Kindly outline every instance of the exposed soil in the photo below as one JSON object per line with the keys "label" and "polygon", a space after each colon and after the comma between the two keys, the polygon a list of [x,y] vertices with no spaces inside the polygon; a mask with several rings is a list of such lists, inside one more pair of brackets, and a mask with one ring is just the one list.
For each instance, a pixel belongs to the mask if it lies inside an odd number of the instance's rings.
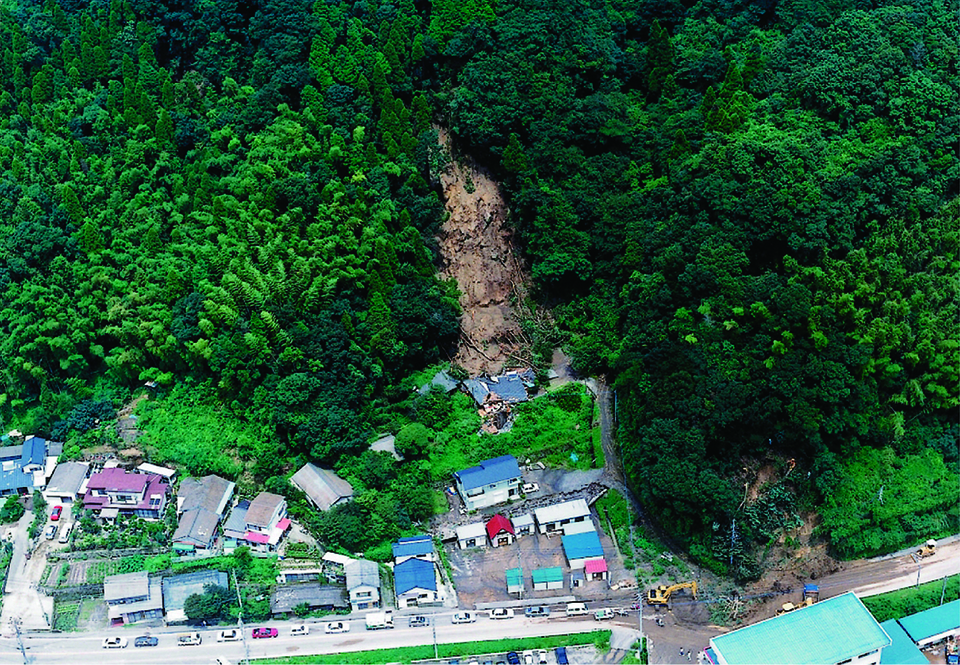
{"label": "exposed soil", "polygon": [[[462,156],[457,156],[440,176],[445,206],[449,214],[438,235],[438,245],[442,260],[441,277],[455,279],[461,294],[459,301],[462,309],[460,343],[453,361],[473,376],[483,373],[496,374],[521,347],[521,332],[510,299],[512,292],[524,282],[523,270],[513,246],[513,232],[506,223],[508,209],[499,187],[485,171]],[[452,153],[451,138],[446,130],[438,128],[441,143]]]}
{"label": "exposed soil", "polygon": [[125,405],[117,414],[118,418],[116,426],[118,436],[122,439],[125,444],[130,445],[134,444],[139,437],[141,432],[137,426],[136,417],[133,413],[139,403],[144,400],[149,399],[147,395],[141,395],[136,398]]}

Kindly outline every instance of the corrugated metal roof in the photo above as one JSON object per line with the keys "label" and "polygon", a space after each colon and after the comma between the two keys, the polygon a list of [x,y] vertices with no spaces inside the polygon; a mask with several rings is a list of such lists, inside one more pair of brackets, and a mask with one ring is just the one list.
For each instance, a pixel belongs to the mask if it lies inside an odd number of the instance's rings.
{"label": "corrugated metal roof", "polygon": [[605,559],[597,559],[595,560],[587,561],[585,564],[585,572],[588,574],[600,573],[609,571]]}
{"label": "corrugated metal roof", "polygon": [[930,637],[955,629],[960,629],[960,599],[914,614],[899,620],[900,624],[909,635],[914,642],[920,642]]}
{"label": "corrugated metal roof", "polygon": [[521,477],[519,466],[515,457],[510,454],[483,461],[477,465],[454,473],[466,491],[507,480]]}
{"label": "corrugated metal roof", "polygon": [[279,505],[285,501],[283,497],[279,495],[267,492],[260,492],[250,504],[247,512],[246,519],[247,524],[252,524],[261,527],[267,527],[272,526],[268,523]]}
{"label": "corrugated metal roof", "polygon": [[354,491],[351,485],[330,470],[317,467],[311,463],[307,463],[291,476],[290,482],[306,494],[321,511],[326,511],[337,502],[354,496]]}
{"label": "corrugated metal roof", "polygon": [[275,590],[271,599],[271,611],[276,613],[283,612],[289,612],[302,603],[306,603],[309,607],[322,607],[347,608],[349,604],[343,586],[315,583],[298,583],[287,585],[278,585]]}
{"label": "corrugated metal roof", "polygon": [[233,494],[236,484],[213,474],[200,478],[186,478],[182,480],[178,489],[178,498],[184,499],[179,507],[181,513],[197,508],[203,508],[221,516]]}
{"label": "corrugated metal roof", "polygon": [[538,524],[542,524],[560,521],[564,519],[573,519],[577,517],[586,516],[590,516],[590,509],[584,499],[577,499],[543,507],[534,510]]}
{"label": "corrugated metal roof", "polygon": [[520,586],[522,583],[522,568],[515,568],[506,570],[506,581],[509,586]]}
{"label": "corrugated metal roof", "polygon": [[77,462],[66,462],[58,465],[46,487],[46,492],[50,494],[67,494],[76,495],[79,491],[82,484],[89,470],[89,464]]}
{"label": "corrugated metal roof", "polygon": [[404,537],[399,539],[392,547],[392,551],[394,558],[406,556],[418,556],[430,554],[434,553],[434,545],[431,537],[426,535],[417,535],[419,536]]}
{"label": "corrugated metal roof", "polygon": [[553,567],[547,568],[536,569],[532,571],[533,584],[538,584],[563,581],[563,573],[561,567]]}
{"label": "corrugated metal roof", "polygon": [[894,618],[879,624],[893,641],[891,645],[882,649],[880,665],[927,665],[929,661],[920,650],[909,636]]}
{"label": "corrugated metal roof", "polygon": [[833,664],[891,645],[891,640],[853,592],[841,595],[789,613],[711,639],[711,645],[716,653],[730,665],[750,664],[757,665],[810,665]]}
{"label": "corrugated metal roof", "polygon": [[485,525],[481,522],[458,526],[456,530],[458,540],[483,539],[486,537],[486,530]]}
{"label": "corrugated metal roof", "polygon": [[149,579],[147,571],[130,573],[108,576],[104,580],[104,598],[107,602],[149,595]]}
{"label": "corrugated metal roof", "polygon": [[183,513],[171,541],[207,548],[211,547],[216,537],[216,529],[220,518],[218,514],[204,508],[196,508]]}
{"label": "corrugated metal roof", "polygon": [[436,580],[433,563],[419,559],[409,559],[399,564],[394,567],[395,588],[397,595],[402,594],[417,588],[436,591]]}
{"label": "corrugated metal roof", "polygon": [[568,560],[572,560],[590,557],[603,557],[603,549],[597,532],[593,531],[563,536],[562,541],[563,547]]}
{"label": "corrugated metal roof", "polygon": [[369,560],[360,559],[349,562],[344,565],[344,569],[346,576],[346,589],[352,590],[360,586],[370,586],[380,589],[380,582],[379,567],[377,563]]}
{"label": "corrugated metal roof", "polygon": [[46,440],[35,436],[31,436],[25,439],[21,460],[22,466],[27,466],[28,464],[43,465],[46,449]]}

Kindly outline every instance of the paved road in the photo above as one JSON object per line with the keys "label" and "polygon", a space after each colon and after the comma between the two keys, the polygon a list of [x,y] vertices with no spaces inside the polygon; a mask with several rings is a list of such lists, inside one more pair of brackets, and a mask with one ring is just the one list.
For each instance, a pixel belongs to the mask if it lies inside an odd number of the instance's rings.
{"label": "paved road", "polygon": [[[33,512],[27,511],[16,526],[14,541],[14,551],[4,590],[3,606],[0,615],[0,635],[6,636],[14,633],[10,621],[13,617],[19,617],[23,629],[49,629],[48,617],[53,611],[53,599],[40,595],[36,588],[46,564],[46,556],[42,553],[50,544],[41,537],[40,544],[29,561],[25,557],[28,540],[28,530],[33,518]],[[0,663],[4,662],[0,657]]]}
{"label": "paved road", "polygon": [[[241,642],[221,643],[216,642],[217,630],[201,630],[202,645],[177,647],[175,630],[151,631],[159,640],[159,646],[151,648],[136,648],[132,646],[133,638],[140,634],[136,629],[122,629],[111,633],[51,635],[47,636],[29,635],[24,639],[29,664],[78,665],[103,662],[112,665],[149,663],[208,664],[216,657],[226,658],[235,665],[241,661],[244,651]],[[362,620],[350,620],[350,633],[335,635],[323,634],[323,623],[311,624],[311,635],[299,637],[289,636],[289,623],[273,622],[252,625],[269,625],[280,629],[280,637],[272,639],[251,640],[247,631],[251,658],[297,655],[327,654],[374,649],[432,644],[434,632],[431,628],[409,628],[404,617],[399,617],[398,628],[390,630],[366,631]],[[494,621],[482,615],[475,624],[451,625],[450,613],[435,614],[437,644],[477,640],[558,635],[618,626],[619,640],[626,642],[631,638],[624,632],[636,627],[636,620],[628,618],[598,624],[592,617],[568,618],[561,616],[533,619],[520,617],[510,620]],[[0,663],[21,663],[15,640],[0,638]],[[102,647],[102,638],[120,633],[131,641],[126,649],[106,651]]]}

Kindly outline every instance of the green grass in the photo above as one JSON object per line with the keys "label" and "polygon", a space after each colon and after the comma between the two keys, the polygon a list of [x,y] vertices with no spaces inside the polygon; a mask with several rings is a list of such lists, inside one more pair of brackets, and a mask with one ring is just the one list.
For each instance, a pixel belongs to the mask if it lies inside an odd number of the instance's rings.
{"label": "green grass", "polygon": [[82,601],[78,617],[77,618],[77,625],[82,628],[86,626],[93,614],[104,600],[97,598],[87,598]]}
{"label": "green grass", "polygon": [[77,630],[78,622],[78,615],[80,608],[80,601],[72,602],[57,602],[54,615],[54,629],[64,631],[73,631]]}
{"label": "green grass", "polygon": [[[565,635],[469,642],[438,645],[438,653],[440,658],[458,657],[534,649],[549,649],[559,646],[567,646],[595,644],[602,653],[608,649],[611,633],[610,629]],[[386,663],[410,663],[415,660],[430,659],[434,657],[434,649],[432,645],[341,653],[337,654],[306,656],[293,656],[265,659],[256,659],[256,663],[297,664],[319,664],[374,665]]]}
{"label": "green grass", "polygon": [[140,554],[116,559],[104,561],[98,561],[88,568],[86,572],[86,582],[90,584],[95,584],[102,583],[105,577],[110,575],[123,574],[141,571],[145,569],[145,559]]}
{"label": "green grass", "polygon": [[862,601],[879,623],[890,619],[898,619],[939,605],[942,593],[944,603],[960,599],[960,574],[946,578],[945,588],[943,579],[923,584],[918,588],[912,587],[874,596],[862,598]]}

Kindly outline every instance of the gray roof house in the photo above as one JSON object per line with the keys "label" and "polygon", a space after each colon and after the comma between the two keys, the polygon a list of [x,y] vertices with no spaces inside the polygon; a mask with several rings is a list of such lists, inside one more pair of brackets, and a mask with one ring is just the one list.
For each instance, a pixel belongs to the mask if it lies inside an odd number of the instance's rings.
{"label": "gray roof house", "polygon": [[512,370],[495,377],[482,376],[464,381],[462,385],[465,391],[470,394],[479,406],[484,405],[488,400],[497,398],[509,404],[527,401],[528,397],[527,389],[535,386],[535,375],[530,369],[523,370]]}
{"label": "gray roof house", "polygon": [[209,475],[202,478],[187,478],[181,481],[178,491],[178,503],[179,523],[172,539],[175,549],[190,549],[195,548],[208,549],[212,547],[216,538],[218,524],[232,497],[236,484],[214,475]]}
{"label": "gray roof house", "polygon": [[320,511],[326,511],[336,505],[352,500],[355,492],[349,483],[338,476],[331,470],[319,468],[311,463],[307,463],[291,476],[290,483],[305,493],[309,501]]}
{"label": "gray roof house", "polygon": [[72,503],[82,496],[84,482],[89,474],[90,464],[78,462],[66,462],[58,465],[42,494],[49,503]]}
{"label": "gray roof house", "polygon": [[346,596],[345,590],[342,586],[316,583],[301,583],[297,584],[277,585],[271,599],[271,613],[275,615],[290,615],[298,605],[306,604],[312,610],[324,610],[345,609],[349,607]]}
{"label": "gray roof house", "polygon": [[146,570],[140,572],[108,576],[104,579],[104,598],[108,606],[108,617],[113,625],[133,623],[143,620],[159,618],[163,617],[163,602],[162,587],[160,579],[151,580]]}
{"label": "gray roof house", "polygon": [[369,560],[359,559],[345,564],[344,569],[346,576],[346,584],[352,611],[360,611],[378,608],[380,604],[380,593],[381,583],[378,563]]}

